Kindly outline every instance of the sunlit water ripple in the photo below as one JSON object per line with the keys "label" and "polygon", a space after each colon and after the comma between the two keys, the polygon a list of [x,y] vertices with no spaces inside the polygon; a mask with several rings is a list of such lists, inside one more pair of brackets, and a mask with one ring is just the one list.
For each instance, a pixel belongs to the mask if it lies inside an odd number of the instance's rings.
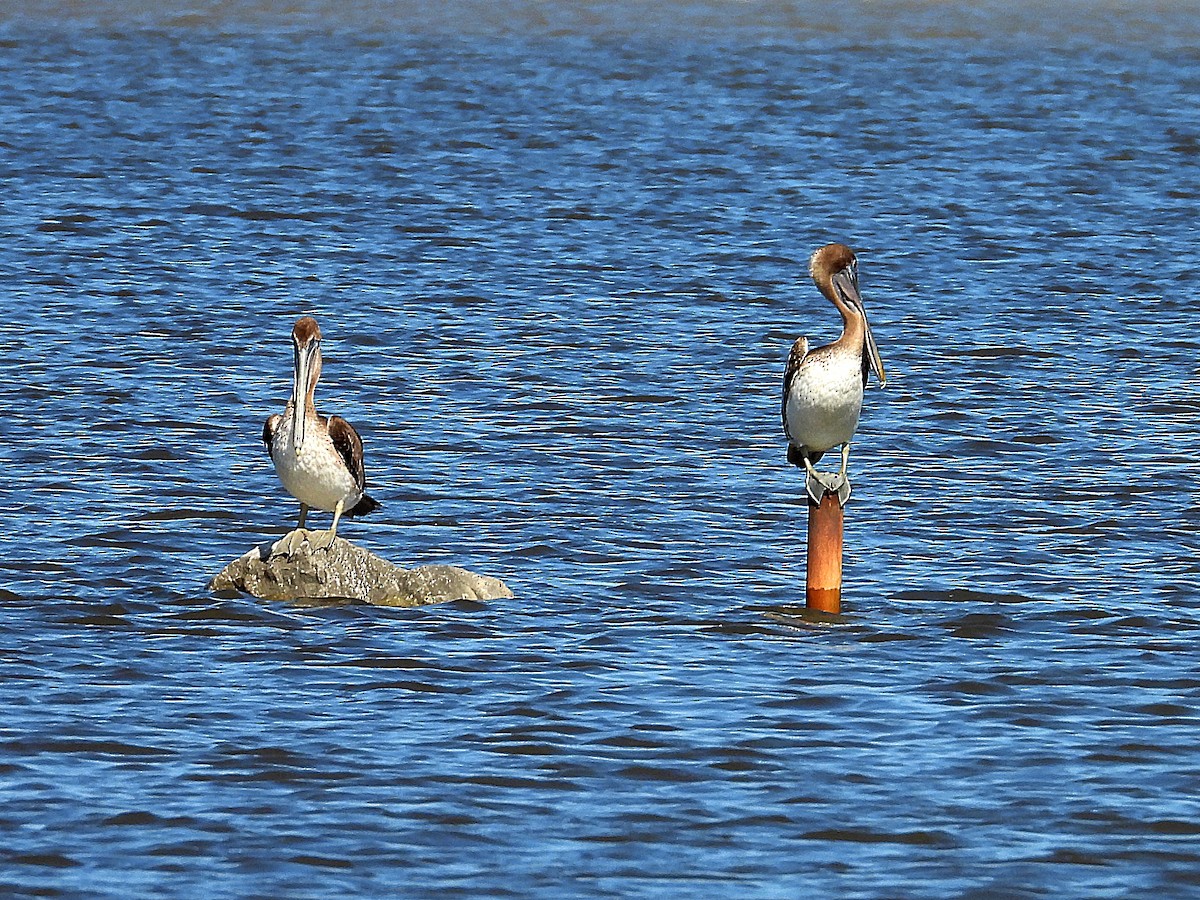
{"label": "sunlit water ripple", "polygon": [[[5,463],[0,645],[0,893],[10,896],[981,897],[1188,895],[1200,878],[1198,595],[1195,253],[1200,145],[1200,19],[1191,5],[1041,5],[849,4],[838,19],[805,4],[453,4],[437,10],[365,2],[140,9],[116,1],[85,10],[46,0],[0,18],[0,265],[5,291],[0,429]],[[291,323],[315,313],[327,337],[319,404],[358,425],[380,514],[345,524],[342,535],[402,565],[451,562],[506,579],[516,600],[407,609],[301,607],[207,594],[205,583],[227,561],[289,526],[295,514],[258,442],[262,421],[288,398]],[[869,393],[852,461],[844,622],[818,627],[799,619],[805,514],[800,477],[786,464],[778,420],[779,380],[790,341],[836,335],[836,315],[806,279],[807,253],[835,238],[852,244],[891,383]]]}

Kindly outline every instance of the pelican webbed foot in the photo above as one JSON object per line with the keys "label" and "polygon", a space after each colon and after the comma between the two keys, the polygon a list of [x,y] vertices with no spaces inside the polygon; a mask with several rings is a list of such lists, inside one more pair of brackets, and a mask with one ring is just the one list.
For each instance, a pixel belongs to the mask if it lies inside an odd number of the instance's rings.
{"label": "pelican webbed foot", "polygon": [[848,460],[848,445],[842,445],[842,467],[838,473],[822,473],[817,471],[807,453],[803,453],[801,457],[806,471],[806,492],[812,503],[819,506],[826,492],[838,496],[839,505],[844,507],[851,494],[851,489],[846,472]]}
{"label": "pelican webbed foot", "polygon": [[308,539],[309,532],[302,528],[295,528],[271,546],[270,556],[281,556],[292,557]]}
{"label": "pelican webbed foot", "polygon": [[848,478],[842,473],[821,473],[813,470],[808,473],[806,480],[806,492],[812,503],[819,506],[826,493],[834,494],[838,499],[840,506],[844,507],[851,495],[851,488]]}
{"label": "pelican webbed foot", "polygon": [[343,501],[339,500],[334,510],[334,515],[331,527],[328,531],[320,533],[320,537],[313,541],[313,550],[329,550],[336,539],[338,523],[343,513],[344,507]]}
{"label": "pelican webbed foot", "polygon": [[336,539],[336,530],[331,528],[325,531],[313,532],[312,548],[314,551],[319,550],[329,551]]}

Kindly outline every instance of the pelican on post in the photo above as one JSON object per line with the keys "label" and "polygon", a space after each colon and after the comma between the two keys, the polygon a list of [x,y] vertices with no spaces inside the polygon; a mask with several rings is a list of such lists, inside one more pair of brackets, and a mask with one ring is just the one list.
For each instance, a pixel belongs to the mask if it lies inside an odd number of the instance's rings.
{"label": "pelican on post", "polygon": [[[857,260],[850,248],[838,242],[819,248],[810,258],[810,274],[822,295],[836,307],[844,321],[842,335],[833,342],[810,351],[806,337],[797,338],[791,349],[783,376],[782,423],[788,442],[787,461],[806,469],[806,493],[818,506],[825,491],[836,494],[843,507],[851,494],[847,473],[850,444],[856,430],[869,371],[875,373],[881,386],[887,385],[883,363],[869,324],[858,285]],[[826,451],[841,445],[841,465],[839,473],[818,473],[814,466]]]}
{"label": "pelican on post", "polygon": [[318,549],[332,546],[340,518],[362,515],[378,509],[381,505],[366,493],[362,441],[351,424],[339,416],[321,417],[315,409],[314,394],[322,369],[321,332],[315,319],[306,315],[296,322],[292,332],[294,359],[292,395],[282,414],[274,414],[266,421],[262,437],[283,486],[301,503],[298,527],[280,542],[280,550],[294,552],[310,507],[334,513],[332,525]]}

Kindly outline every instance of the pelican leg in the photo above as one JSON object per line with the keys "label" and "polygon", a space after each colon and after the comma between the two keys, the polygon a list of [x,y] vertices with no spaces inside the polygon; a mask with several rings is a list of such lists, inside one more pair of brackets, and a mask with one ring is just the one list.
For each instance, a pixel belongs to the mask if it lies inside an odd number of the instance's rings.
{"label": "pelican leg", "polygon": [[333,544],[336,539],[337,526],[344,509],[344,501],[339,500],[335,508],[332,525],[328,531],[314,543],[314,549],[323,549],[328,550]]}
{"label": "pelican leg", "polygon": [[297,525],[297,529],[304,529],[306,521],[306,516],[308,511],[308,507],[305,503],[301,502],[299,520]]}
{"label": "pelican leg", "polygon": [[826,490],[826,486],[822,476],[814,467],[807,453],[801,450],[806,473],[806,492],[809,498],[814,504],[819,505]]}
{"label": "pelican leg", "polygon": [[847,473],[850,449],[850,443],[847,442],[842,445],[841,452],[841,468],[838,476],[840,483],[836,490],[840,504],[843,508],[851,496],[851,487],[849,482]]}

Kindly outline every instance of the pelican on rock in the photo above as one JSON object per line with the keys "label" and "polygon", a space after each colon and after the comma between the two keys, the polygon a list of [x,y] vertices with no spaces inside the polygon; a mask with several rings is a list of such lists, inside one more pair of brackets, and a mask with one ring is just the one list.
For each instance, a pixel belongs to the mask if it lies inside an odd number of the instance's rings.
{"label": "pelican on rock", "polygon": [[296,322],[292,334],[294,361],[292,396],[283,413],[270,416],[265,424],[262,436],[283,486],[301,503],[298,527],[276,545],[282,552],[293,553],[302,539],[307,513],[310,507],[333,512],[333,524],[318,548],[327,548],[332,545],[340,518],[362,515],[378,509],[380,504],[365,493],[362,440],[350,423],[338,416],[318,416],[314,402],[314,394],[322,369],[321,332],[315,319],[306,315]]}
{"label": "pelican on rock", "polygon": [[[810,274],[821,293],[838,309],[843,321],[843,331],[838,340],[810,351],[805,336],[796,340],[788,357],[783,382],[782,415],[784,431],[788,439],[787,460],[806,469],[806,492],[813,502],[819,504],[825,492],[835,493],[843,507],[851,494],[847,473],[850,443],[857,427],[868,373],[874,371],[881,386],[886,385],[886,374],[859,291],[856,257],[849,247],[834,242],[819,249],[810,257]],[[841,445],[841,467],[839,473],[818,473],[814,465],[826,451]]]}

